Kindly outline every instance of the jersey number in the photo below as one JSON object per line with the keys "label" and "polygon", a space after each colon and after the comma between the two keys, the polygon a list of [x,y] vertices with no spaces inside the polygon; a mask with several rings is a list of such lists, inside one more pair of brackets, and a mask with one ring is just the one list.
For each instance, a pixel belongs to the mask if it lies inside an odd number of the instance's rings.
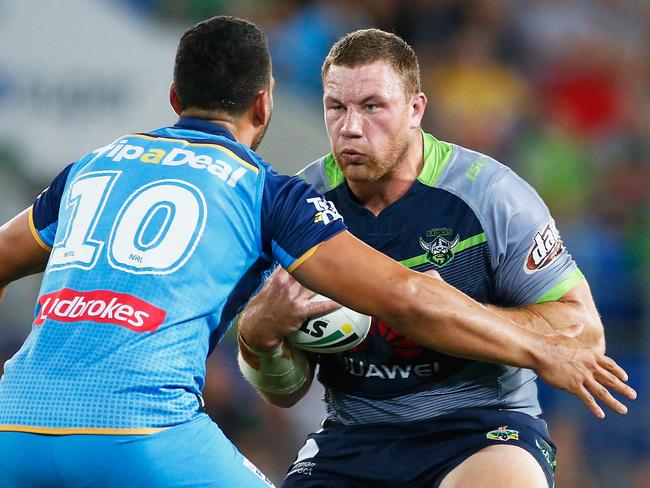
{"label": "jersey number", "polygon": [[[204,196],[198,188],[184,181],[169,179],[149,183],[139,188],[126,198],[112,224],[107,249],[108,262],[113,268],[136,274],[169,274],[180,268],[194,252],[205,226],[207,210]],[[64,238],[53,246],[48,269],[55,270],[71,267],[89,269],[95,266],[105,243],[92,238],[113,187],[121,172],[91,172],[71,182],[66,201],[66,208],[70,211]]]}

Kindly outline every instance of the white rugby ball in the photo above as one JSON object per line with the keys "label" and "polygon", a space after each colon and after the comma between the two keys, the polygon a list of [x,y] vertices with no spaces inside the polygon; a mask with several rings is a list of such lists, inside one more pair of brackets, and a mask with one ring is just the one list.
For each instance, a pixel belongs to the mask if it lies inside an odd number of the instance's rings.
{"label": "white rugby ball", "polygon": [[[290,343],[303,350],[319,353],[335,353],[344,351],[354,348],[364,340],[371,326],[372,318],[345,307],[340,308],[320,317],[307,319],[298,330],[289,336]],[[316,295],[310,300],[315,301],[329,300],[321,295]]]}

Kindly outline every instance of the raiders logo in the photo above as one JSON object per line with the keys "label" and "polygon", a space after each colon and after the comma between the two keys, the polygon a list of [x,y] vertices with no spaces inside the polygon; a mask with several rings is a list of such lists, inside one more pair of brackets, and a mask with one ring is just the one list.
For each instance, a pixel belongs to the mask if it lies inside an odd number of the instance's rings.
{"label": "raiders logo", "polygon": [[454,256],[453,248],[459,243],[459,238],[458,234],[453,241],[449,241],[438,234],[432,242],[426,242],[420,237],[419,241],[420,245],[426,251],[426,259],[437,267],[440,268],[444,266],[452,260]]}
{"label": "raiders logo", "polygon": [[536,233],[533,238],[533,242],[524,264],[524,272],[531,274],[549,265],[563,250],[563,244],[558,232],[552,220],[542,230]]}

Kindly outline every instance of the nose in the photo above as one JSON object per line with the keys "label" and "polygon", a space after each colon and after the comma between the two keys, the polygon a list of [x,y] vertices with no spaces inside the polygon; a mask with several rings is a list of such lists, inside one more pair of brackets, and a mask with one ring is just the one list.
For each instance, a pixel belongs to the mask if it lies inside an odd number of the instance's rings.
{"label": "nose", "polygon": [[352,109],[348,109],[346,113],[342,128],[341,129],[341,136],[348,138],[357,138],[362,136],[362,123],[361,116],[356,110]]}

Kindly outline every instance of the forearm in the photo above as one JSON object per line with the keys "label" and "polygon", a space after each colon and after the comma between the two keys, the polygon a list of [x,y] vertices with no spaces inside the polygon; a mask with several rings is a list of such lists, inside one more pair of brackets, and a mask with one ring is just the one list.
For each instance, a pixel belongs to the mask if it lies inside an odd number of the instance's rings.
{"label": "forearm", "polygon": [[513,308],[490,306],[488,307],[504,318],[517,323],[531,331],[542,334],[556,333],[566,330],[573,325],[582,325],[582,331],[575,337],[586,345],[593,347],[602,352],[605,350],[605,343],[602,323],[598,314],[586,281],[585,281],[556,301],[534,304]]}
{"label": "forearm", "polygon": [[544,351],[551,344],[546,337],[524,329],[497,314],[441,280],[411,271],[361,243],[345,232],[324,243],[314,255],[294,271],[294,276],[307,287],[359,312],[377,316],[397,331],[425,346],[454,356],[535,369],[544,358]]}
{"label": "forearm", "polygon": [[289,408],[303,397],[308,390],[313,379],[313,368],[304,352],[294,348],[284,340],[275,348],[269,351],[260,351],[251,347],[239,333],[238,335],[238,364],[243,375],[247,380],[261,395],[268,402],[280,407]]}
{"label": "forearm", "polygon": [[[395,317],[388,321],[394,329],[431,348],[450,355],[470,359],[535,369],[543,358],[544,350],[551,345],[542,335],[522,327],[491,309],[478,303],[454,288],[442,282],[425,280],[417,283],[418,290],[414,308],[400,317]],[[437,325],[431,327],[432,322]]]}

